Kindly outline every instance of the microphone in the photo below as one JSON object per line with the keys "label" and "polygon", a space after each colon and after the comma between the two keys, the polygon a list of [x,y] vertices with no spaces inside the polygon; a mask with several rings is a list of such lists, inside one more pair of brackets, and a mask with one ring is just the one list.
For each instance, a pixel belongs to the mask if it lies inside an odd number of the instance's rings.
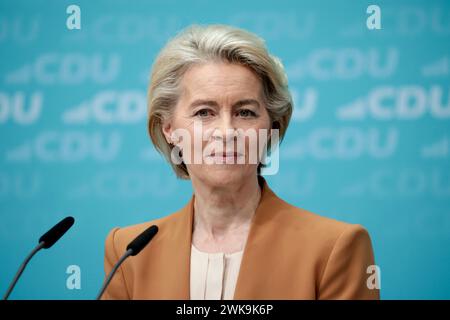
{"label": "microphone", "polygon": [[47,249],[51,247],[71,228],[75,221],[73,217],[70,216],[65,218],[58,223],[43,235],[40,237],[38,245],[33,249],[23,262],[14,277],[8,289],[3,298],[3,300],[7,300],[28,263],[36,253],[42,249]]}
{"label": "microphone", "polygon": [[127,245],[127,250],[114,266],[105,281],[102,287],[97,296],[96,300],[100,300],[101,297],[111,281],[114,275],[122,263],[130,256],[135,256],[151,241],[158,231],[158,227],[156,225],[152,225],[135,238],[135,239]]}

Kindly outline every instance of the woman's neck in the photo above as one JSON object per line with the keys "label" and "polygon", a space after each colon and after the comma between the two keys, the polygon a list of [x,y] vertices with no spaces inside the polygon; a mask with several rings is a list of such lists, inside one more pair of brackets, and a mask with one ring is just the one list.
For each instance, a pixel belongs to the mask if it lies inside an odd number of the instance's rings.
{"label": "woman's neck", "polygon": [[194,221],[192,242],[198,249],[210,252],[233,252],[242,250],[250,227],[252,218],[259,203],[261,195],[261,190],[258,183],[258,177],[254,179],[246,179],[238,184],[226,186],[216,187],[201,183],[196,183],[192,181],[195,195],[194,200]]}

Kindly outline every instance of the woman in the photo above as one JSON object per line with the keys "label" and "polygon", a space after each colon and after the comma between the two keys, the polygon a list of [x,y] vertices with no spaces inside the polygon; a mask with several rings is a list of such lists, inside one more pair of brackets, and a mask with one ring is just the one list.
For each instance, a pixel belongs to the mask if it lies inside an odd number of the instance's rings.
{"label": "woman", "polygon": [[159,226],[159,232],[148,246],[138,255],[125,261],[104,294],[104,299],[379,299],[379,291],[368,287],[368,267],[375,264],[370,239],[364,228],[319,216],[286,203],[273,192],[260,174],[265,152],[270,152],[273,140],[283,139],[292,113],[292,102],[284,69],[280,61],[268,53],[263,40],[246,31],[222,25],[193,26],[185,30],[167,44],[154,63],[149,89],[149,111],[148,128],[153,144],[168,160],[178,177],[191,180],[194,192],[188,204],[177,212],[163,218],[134,226],[113,229],[107,236],[105,254],[105,270],[108,274],[131,240],[152,224]]}

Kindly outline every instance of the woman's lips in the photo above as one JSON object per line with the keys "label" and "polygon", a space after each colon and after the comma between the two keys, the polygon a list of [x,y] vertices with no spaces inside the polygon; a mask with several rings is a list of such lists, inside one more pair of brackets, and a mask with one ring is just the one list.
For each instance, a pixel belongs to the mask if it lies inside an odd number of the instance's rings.
{"label": "woman's lips", "polygon": [[208,157],[209,159],[213,159],[213,163],[220,164],[237,164],[243,157],[244,156],[240,153],[236,152],[226,152],[221,153],[211,153]]}
{"label": "woman's lips", "polygon": [[224,153],[212,153],[208,156],[213,157],[233,157],[242,156],[242,154],[237,152],[228,152]]}

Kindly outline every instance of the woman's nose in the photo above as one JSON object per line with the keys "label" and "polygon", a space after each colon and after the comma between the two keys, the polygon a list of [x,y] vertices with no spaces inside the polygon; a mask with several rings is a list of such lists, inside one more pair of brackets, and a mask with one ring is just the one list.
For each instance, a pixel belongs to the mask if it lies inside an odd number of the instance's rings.
{"label": "woman's nose", "polygon": [[233,140],[236,136],[236,130],[235,126],[231,117],[222,117],[217,124],[213,134],[213,138],[222,140],[227,142]]}

